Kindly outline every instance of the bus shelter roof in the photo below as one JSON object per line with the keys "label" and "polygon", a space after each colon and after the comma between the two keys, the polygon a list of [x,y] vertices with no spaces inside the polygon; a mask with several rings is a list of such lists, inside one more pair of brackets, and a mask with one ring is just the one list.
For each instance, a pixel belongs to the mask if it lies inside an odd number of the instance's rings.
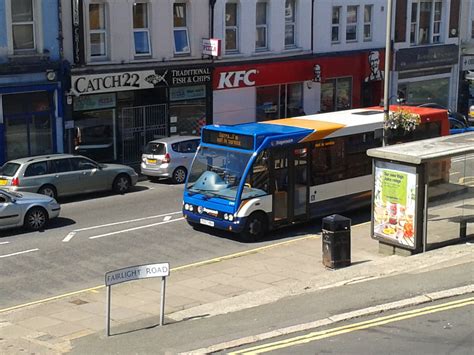
{"label": "bus shelter roof", "polygon": [[460,134],[440,137],[412,142],[377,148],[372,148],[367,151],[368,156],[375,158],[419,165],[427,161],[466,154],[474,153],[474,132]]}

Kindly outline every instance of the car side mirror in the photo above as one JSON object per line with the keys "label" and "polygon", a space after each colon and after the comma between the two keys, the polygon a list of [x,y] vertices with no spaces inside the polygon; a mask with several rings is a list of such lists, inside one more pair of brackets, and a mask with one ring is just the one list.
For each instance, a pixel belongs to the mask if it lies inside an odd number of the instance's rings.
{"label": "car side mirror", "polygon": [[17,200],[15,198],[11,198],[11,200],[9,200],[13,203],[16,203]]}

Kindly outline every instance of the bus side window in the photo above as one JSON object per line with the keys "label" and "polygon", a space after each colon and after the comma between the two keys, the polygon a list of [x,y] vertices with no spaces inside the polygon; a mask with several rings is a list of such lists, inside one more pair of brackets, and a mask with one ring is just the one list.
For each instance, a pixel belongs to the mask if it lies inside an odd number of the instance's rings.
{"label": "bus side window", "polygon": [[247,176],[246,183],[250,185],[253,188],[262,190],[269,193],[269,172],[268,165],[269,161],[267,150],[261,152],[255,161],[253,165],[251,173]]}
{"label": "bus side window", "polygon": [[336,139],[318,141],[314,143],[311,153],[312,165],[312,185],[319,185],[344,179],[346,154],[345,153],[344,138],[334,138]]}

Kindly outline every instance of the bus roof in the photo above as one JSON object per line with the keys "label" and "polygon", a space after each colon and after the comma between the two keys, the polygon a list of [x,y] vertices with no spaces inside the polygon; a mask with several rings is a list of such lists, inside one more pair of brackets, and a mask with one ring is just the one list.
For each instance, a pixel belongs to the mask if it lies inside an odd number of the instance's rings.
{"label": "bus roof", "polygon": [[[382,129],[384,118],[383,107],[379,106],[362,108],[326,113],[322,113],[292,118],[279,119],[254,123],[248,123],[233,125],[215,125],[205,126],[206,129],[234,134],[242,134],[254,136],[254,138],[271,136],[286,135],[299,135],[301,138],[300,142],[311,141],[326,138],[331,138],[373,131],[377,129]],[[423,107],[391,105],[389,111],[396,111],[400,109],[404,109],[412,113],[419,114],[421,122],[440,121],[446,121],[442,128],[443,134],[447,134],[449,128],[447,110]]]}

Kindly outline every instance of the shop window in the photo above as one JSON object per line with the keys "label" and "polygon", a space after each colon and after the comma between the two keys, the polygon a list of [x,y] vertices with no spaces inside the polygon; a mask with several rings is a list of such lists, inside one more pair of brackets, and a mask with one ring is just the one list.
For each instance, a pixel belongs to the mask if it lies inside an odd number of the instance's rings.
{"label": "shop window", "polygon": [[372,39],[372,21],[373,5],[365,5],[364,8],[364,41],[371,41]]}
{"label": "shop window", "polygon": [[346,30],[346,41],[348,42],[352,42],[357,41],[357,33],[358,11],[358,6],[348,6],[347,9]]}
{"label": "shop window", "polygon": [[94,4],[89,4],[89,51],[91,59],[104,59],[107,55],[107,39],[106,14],[106,4],[100,3]]}
{"label": "shop window", "polygon": [[398,92],[403,92],[407,103],[412,105],[416,105],[428,103],[435,103],[448,108],[449,94],[449,78],[442,78],[438,79],[432,79],[413,82],[399,83]]}
{"label": "shop window", "polygon": [[417,0],[412,2],[411,12],[410,43],[413,45],[436,43],[441,43],[442,11],[442,1],[436,0]]}
{"label": "shop window", "polygon": [[296,46],[296,0],[286,0],[285,5],[285,47],[287,48]]}
{"label": "shop window", "polygon": [[268,31],[267,25],[267,9],[268,5],[267,2],[257,2],[256,7],[256,50],[266,50],[268,45],[267,40],[267,29]]}
{"label": "shop window", "polygon": [[341,7],[339,6],[333,6],[332,9],[332,17],[331,38],[331,42],[334,43],[338,43],[340,40],[340,21]]}
{"label": "shop window", "polygon": [[239,39],[238,14],[238,3],[226,3],[225,10],[225,46],[226,53],[236,53],[239,49],[238,45]]}
{"label": "shop window", "polygon": [[326,80],[321,86],[321,112],[330,112],[334,111],[350,109],[351,108],[352,94],[352,78],[339,78]]}
{"label": "shop window", "polygon": [[189,40],[188,30],[187,25],[187,8],[185,3],[175,3],[173,6],[174,30],[174,42],[175,54],[185,54],[190,53]]}
{"label": "shop window", "polygon": [[263,121],[281,118],[299,116],[303,114],[303,88],[301,83],[297,83],[293,84],[259,87],[257,87],[256,117],[257,121]]}
{"label": "shop window", "polygon": [[36,49],[35,30],[35,15],[34,2],[31,0],[11,0],[11,16],[13,49],[15,53],[27,51],[32,51]]}
{"label": "shop window", "polygon": [[133,32],[134,36],[135,56],[146,56],[151,54],[150,39],[148,7],[148,3],[133,3]]}

